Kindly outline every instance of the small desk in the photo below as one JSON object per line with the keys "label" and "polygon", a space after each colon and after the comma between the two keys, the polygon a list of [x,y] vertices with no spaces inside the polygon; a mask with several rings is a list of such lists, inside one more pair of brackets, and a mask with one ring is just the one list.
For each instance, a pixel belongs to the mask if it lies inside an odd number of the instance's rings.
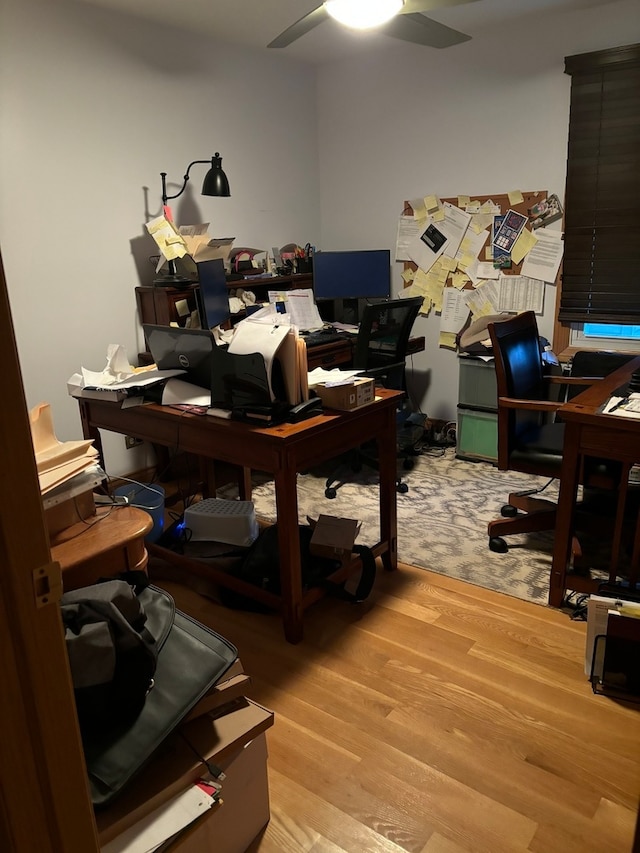
{"label": "small desk", "polygon": [[[281,612],[286,639],[294,644],[302,639],[302,620],[304,610],[324,594],[319,588],[303,591],[301,582],[296,474],[372,440],[377,442],[379,466],[380,541],[373,546],[374,555],[381,557],[386,569],[397,569],[396,438],[396,408],[401,392],[378,388],[376,402],[353,412],[328,412],[297,424],[286,424],[264,428],[236,421],[187,413],[153,404],[124,409],[117,403],[85,399],[78,399],[84,436],[93,440],[101,455],[100,428],[186,451],[211,460],[227,462],[248,469],[266,472],[274,475],[277,517],[284,522],[278,525],[279,550],[281,557],[281,596],[257,588],[203,564],[150,544],[149,553],[160,553],[167,561],[180,562],[181,566],[253,598]],[[349,568],[340,571],[345,578]]]}
{"label": "small desk", "polygon": [[144,538],[151,530],[153,522],[149,513],[132,506],[100,507],[87,522],[78,522],[51,537],[51,559],[60,563],[64,591],[94,584],[102,577],[107,577],[130,571],[145,571],[148,559]]}
{"label": "small desk", "polygon": [[[574,515],[581,463],[584,457],[604,458],[619,461],[623,464],[623,481],[619,489],[612,546],[610,577],[615,577],[619,554],[624,510],[628,487],[628,470],[635,463],[640,462],[640,419],[635,419],[603,414],[601,408],[616,390],[627,383],[633,371],[640,370],[640,357],[637,357],[593,385],[562,406],[558,413],[565,424],[564,446],[557,511],[549,595],[549,605],[560,608],[568,581],[567,575],[569,566]],[[584,592],[596,592],[596,581],[572,574],[569,588]],[[640,537],[637,525],[632,560],[632,571],[637,572],[640,561]]]}

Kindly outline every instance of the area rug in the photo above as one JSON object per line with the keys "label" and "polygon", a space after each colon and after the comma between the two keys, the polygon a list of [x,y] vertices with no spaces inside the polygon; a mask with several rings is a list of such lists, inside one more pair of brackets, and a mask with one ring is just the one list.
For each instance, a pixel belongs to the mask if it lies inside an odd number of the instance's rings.
{"label": "area rug", "polygon": [[[401,561],[535,603],[546,604],[552,555],[552,533],[545,533],[509,536],[509,550],[505,555],[492,552],[488,549],[487,522],[499,516],[510,491],[544,486],[547,480],[514,472],[500,472],[493,464],[456,459],[454,449],[435,450],[416,457],[414,470],[402,473],[410,491],[398,495],[398,554]],[[358,542],[369,545],[379,540],[377,473],[367,469],[355,474],[348,467],[344,469],[344,482],[333,501],[324,496],[325,481],[329,468],[298,475],[299,519],[303,524],[307,515],[315,518],[321,513],[352,518],[363,522]],[[273,483],[269,481],[255,484],[253,499],[258,517],[273,521],[276,515]],[[557,499],[557,486],[553,481],[543,494],[553,500]]]}

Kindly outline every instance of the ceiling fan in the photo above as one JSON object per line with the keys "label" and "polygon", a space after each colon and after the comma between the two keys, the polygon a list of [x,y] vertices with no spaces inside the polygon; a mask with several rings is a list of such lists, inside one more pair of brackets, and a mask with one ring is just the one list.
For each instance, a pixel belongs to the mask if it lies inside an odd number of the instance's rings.
{"label": "ceiling fan", "polygon": [[[268,44],[268,48],[284,48],[322,23],[332,17],[349,26],[361,29],[376,27],[377,32],[428,47],[445,48],[469,40],[470,36],[439,23],[422,14],[424,12],[475,1],[477,0],[389,0],[373,2],[373,0],[326,0],[286,29]],[[383,6],[390,8],[386,16],[372,24],[358,25],[345,20],[351,13]]]}

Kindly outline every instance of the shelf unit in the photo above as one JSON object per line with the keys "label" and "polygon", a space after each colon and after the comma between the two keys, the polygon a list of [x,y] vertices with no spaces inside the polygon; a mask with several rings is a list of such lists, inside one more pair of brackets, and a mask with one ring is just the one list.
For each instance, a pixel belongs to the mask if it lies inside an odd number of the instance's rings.
{"label": "shelf unit", "polygon": [[[141,324],[169,325],[176,323],[181,326],[185,325],[189,316],[194,312],[200,313],[199,290],[198,282],[194,281],[177,287],[136,286],[135,290],[138,313]],[[245,279],[227,281],[227,290],[232,291],[242,288],[256,293],[256,301],[267,301],[267,291],[272,290],[285,290],[312,287],[312,274],[297,274],[296,275],[267,278],[250,277]],[[230,324],[244,317],[244,312],[231,317]]]}

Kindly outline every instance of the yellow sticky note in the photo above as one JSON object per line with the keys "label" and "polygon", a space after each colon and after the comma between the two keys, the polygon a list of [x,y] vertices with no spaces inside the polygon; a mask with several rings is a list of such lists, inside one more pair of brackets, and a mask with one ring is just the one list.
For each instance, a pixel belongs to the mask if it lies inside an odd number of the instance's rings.
{"label": "yellow sticky note", "polygon": [[413,216],[414,220],[419,221],[427,219],[427,211],[423,199],[417,199],[410,202],[413,212]]}
{"label": "yellow sticky note", "polygon": [[517,264],[520,263],[538,241],[538,238],[530,231],[525,227],[517,239],[511,250],[511,257],[513,262]]}
{"label": "yellow sticky note", "polygon": [[508,196],[510,204],[514,205],[522,203],[524,200],[522,193],[518,190],[513,190],[508,192]]}
{"label": "yellow sticky note", "polygon": [[466,283],[470,281],[470,278],[463,272],[457,272],[451,275],[452,284],[455,288],[459,290],[463,289]]}
{"label": "yellow sticky note", "polygon": [[439,337],[439,346],[454,349],[456,348],[456,334],[452,332],[440,332]]}
{"label": "yellow sticky note", "polygon": [[420,314],[427,315],[430,313],[431,307],[431,300],[427,297],[425,297],[419,311]]}
{"label": "yellow sticky note", "polygon": [[467,195],[459,195],[458,198],[458,206],[461,208],[465,208],[470,202],[470,197]]}
{"label": "yellow sticky note", "polygon": [[443,221],[445,218],[445,213],[444,208],[440,207],[433,213],[431,218],[435,222]]}
{"label": "yellow sticky note", "polygon": [[437,210],[440,206],[437,197],[434,195],[429,195],[424,198],[424,205],[427,211],[430,212]]}
{"label": "yellow sticky note", "polygon": [[414,279],[415,275],[415,271],[411,268],[406,268],[403,272],[401,276],[405,284],[409,284]]}
{"label": "yellow sticky note", "polygon": [[413,282],[412,289],[415,295],[420,295],[424,296],[427,292],[428,282],[427,276],[422,269],[418,269],[415,275]]}

